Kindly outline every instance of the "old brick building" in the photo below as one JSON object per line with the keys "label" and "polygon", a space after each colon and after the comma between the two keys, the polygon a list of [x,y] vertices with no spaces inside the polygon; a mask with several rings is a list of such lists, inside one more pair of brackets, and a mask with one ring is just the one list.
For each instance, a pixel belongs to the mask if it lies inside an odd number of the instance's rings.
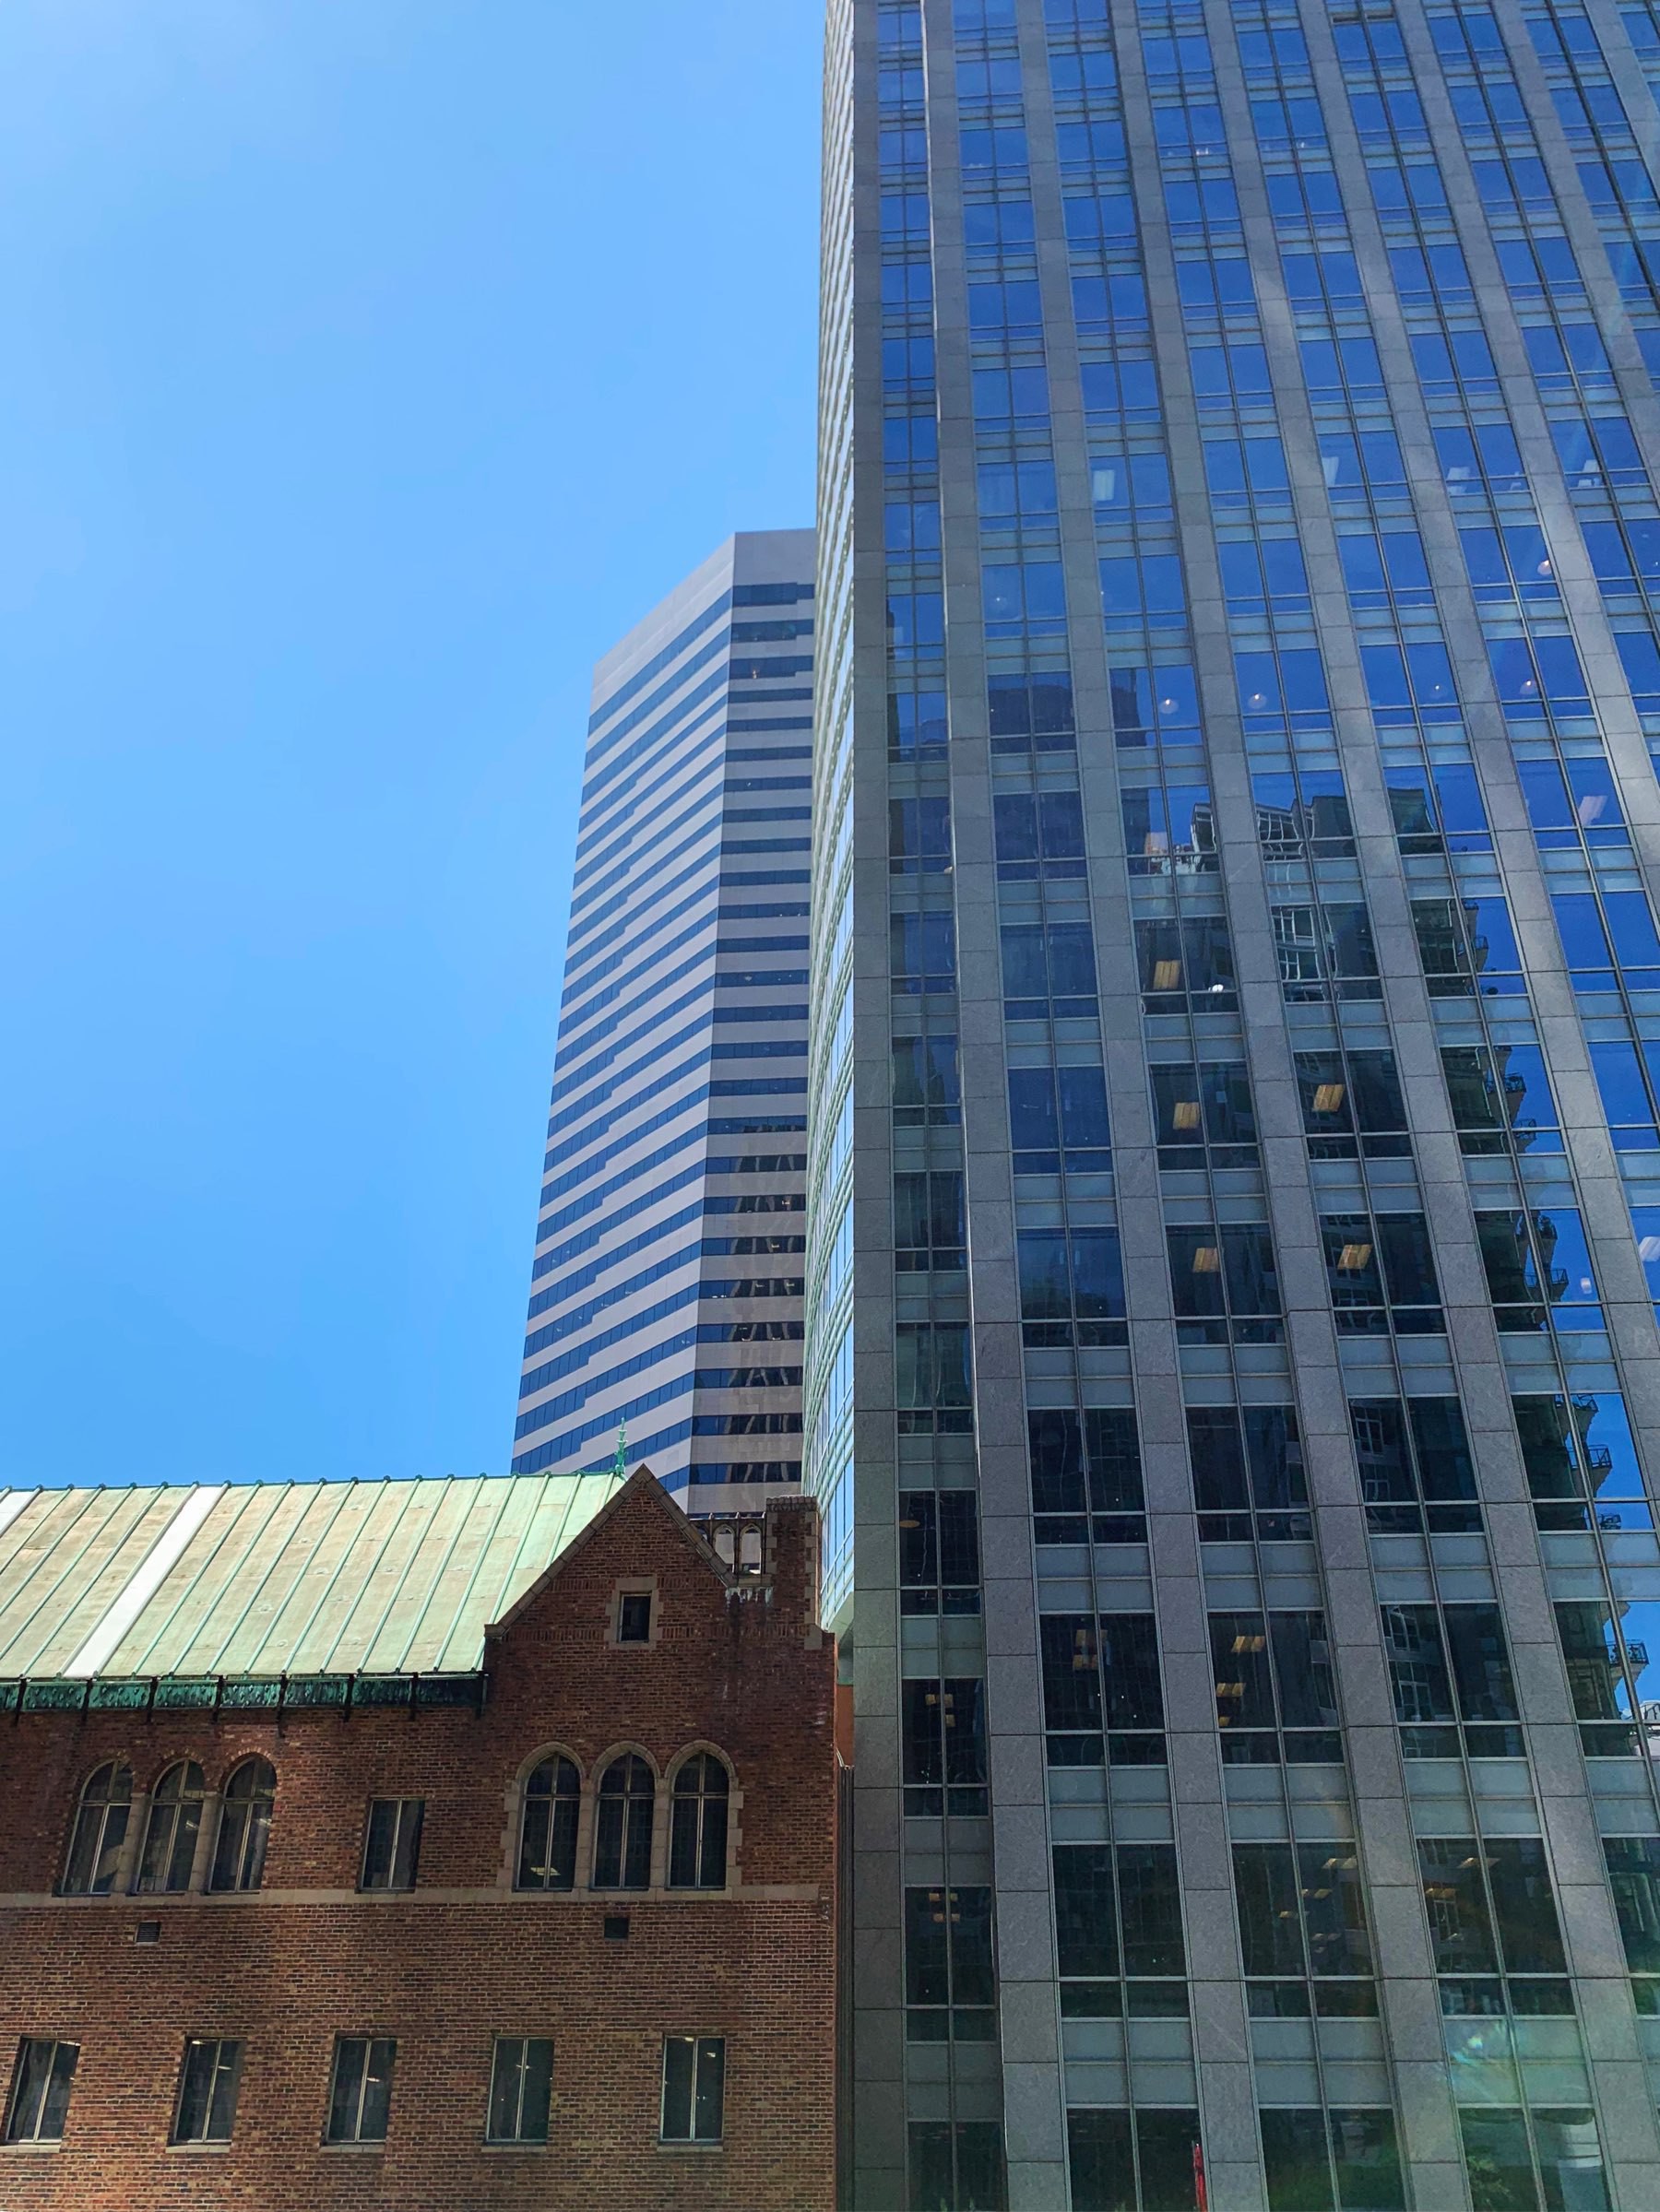
{"label": "old brick building", "polygon": [[644,1472],[630,1477],[0,1495],[0,2032],[10,2062],[0,2186],[6,2210],[382,2206],[448,2212],[511,2206],[829,2210],[834,2201],[834,1652],[815,1623],[817,1515],[804,1499],[777,1503],[728,1566]]}

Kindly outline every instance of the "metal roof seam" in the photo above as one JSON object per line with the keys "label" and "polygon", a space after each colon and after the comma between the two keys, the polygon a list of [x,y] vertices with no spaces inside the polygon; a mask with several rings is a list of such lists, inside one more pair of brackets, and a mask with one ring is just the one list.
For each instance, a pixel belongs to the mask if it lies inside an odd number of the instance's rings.
{"label": "metal roof seam", "polygon": [[[287,1674],[476,1673],[482,1663],[484,1629],[513,1608],[619,1490],[614,1473],[582,1477],[537,1475],[338,1484],[204,1485],[27,1494],[17,1506],[0,1490],[0,1676],[122,1680],[186,1676],[248,1680]],[[8,1600],[3,1589],[8,1566],[18,1579]]]}
{"label": "metal roof seam", "polygon": [[[0,1650],[0,1663],[6,1662],[17,1640],[32,1630],[55,1596],[115,1523],[113,1546],[93,1571],[93,1579],[120,1552],[133,1528],[140,1528],[151,1508],[152,1494],[133,1486],[118,1490],[101,1485],[73,1515],[67,1533],[79,1535],[74,1552],[47,1579],[16,1629],[11,1643]],[[51,1541],[25,1579],[19,1595],[25,1595],[40,1571],[48,1567],[57,1545]],[[42,1493],[42,1505],[39,1513],[22,1517],[26,1540],[29,1520],[54,1516],[58,1494]],[[38,1671],[37,1662],[49,1645],[44,1637],[37,1635],[21,1672]],[[122,1526],[124,1512],[128,1525]]]}
{"label": "metal roof seam", "polygon": [[[509,1508],[512,1494],[511,1485],[504,1483],[488,1529],[480,1539],[476,1557],[445,1626],[437,1635],[433,1649],[435,1663],[441,1666],[452,1638],[456,1635],[480,1580],[494,1536]],[[487,1479],[481,1478],[481,1495],[494,1487]]]}
{"label": "metal roof seam", "polygon": [[[388,1672],[409,1672],[409,1656],[416,1644],[419,1626],[454,1539],[445,1531],[445,1522],[456,1494],[457,1477],[446,1475],[436,1482],[419,1485],[421,1493],[438,1493],[426,1514],[424,1526],[418,1527],[397,1582],[385,1594],[373,1631],[364,1641],[365,1654],[374,1653],[406,1593],[406,1584],[419,1573],[424,1554],[436,1552],[436,1566],[429,1574],[414,1616]],[[407,1519],[418,1501],[412,1496],[404,1505],[399,1520]],[[373,1572],[362,1594],[367,1598],[374,1590]],[[428,1496],[419,1498],[422,1509],[428,1507]]]}
{"label": "metal roof seam", "polygon": [[179,1560],[222,1495],[224,1486],[198,1485],[187,1491],[172,1519],[100,1617],[63,1671],[69,1678],[96,1675],[113,1653]]}
{"label": "metal roof seam", "polygon": [[[129,1673],[146,1675],[157,1671],[145,1663],[194,1594],[198,1591],[247,1508],[243,1501],[264,1485],[220,1485],[220,1500],[231,1499],[226,1528],[213,1536],[205,1556],[191,1577],[186,1579],[160,1618],[152,1625],[148,1619],[149,1606],[133,1622],[136,1630],[142,1620],[147,1640],[130,1654]],[[203,1527],[215,1518],[211,1509],[204,1519]],[[155,1594],[160,1596],[160,1585]]]}
{"label": "metal roof seam", "polygon": [[[322,1491],[331,1494],[326,1499],[320,1495],[317,1503],[328,1503],[332,1508],[321,1517],[323,1524],[312,1539],[303,1561],[293,1574],[285,1595],[267,1630],[250,1652],[250,1672],[260,1671],[258,1663],[277,1635],[284,1615],[302,1590],[311,1567],[328,1541],[337,1524],[346,1517],[362,1485],[352,1481],[343,1484],[319,1486]],[[326,1582],[322,1592],[308,1609],[298,1634],[291,1640],[290,1650],[301,1651],[325,1602],[329,1586]],[[282,1554],[287,1552],[290,1541],[302,1533],[307,1522],[314,1518],[308,1508],[302,1511],[300,1525],[283,1544]],[[299,1492],[305,1485],[292,1485],[288,1487]]]}
{"label": "metal roof seam", "polygon": [[[217,1674],[226,1671],[225,1659],[252,1614],[266,1596],[270,1580],[269,1567],[262,1574],[248,1572],[248,1595],[232,1620],[221,1629],[211,1652],[203,1654],[204,1671]],[[267,1539],[274,1523],[279,1523],[285,1505],[296,1498],[299,1486],[291,1483],[257,1486],[273,1491],[251,1543],[231,1566],[226,1580],[227,1591],[234,1591],[239,1576],[254,1564],[254,1552]],[[214,1624],[217,1609],[203,1615],[180,1648],[180,1657],[192,1653],[204,1633]],[[238,1507],[219,1543],[227,1545],[232,1533],[245,1539],[244,1522],[248,1513],[258,1507]],[[254,1643],[255,1652],[265,1638],[261,1634]],[[167,1626],[179,1616],[177,1608]]]}

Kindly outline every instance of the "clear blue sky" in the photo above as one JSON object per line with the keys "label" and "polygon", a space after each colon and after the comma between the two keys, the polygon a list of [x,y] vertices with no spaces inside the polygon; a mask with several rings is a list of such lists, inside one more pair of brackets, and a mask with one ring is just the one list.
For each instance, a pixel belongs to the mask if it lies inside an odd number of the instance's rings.
{"label": "clear blue sky", "polygon": [[505,1467],[527,1289],[589,665],[729,531],[812,520],[820,19],[816,0],[9,0],[0,13],[0,1483],[423,1474]]}

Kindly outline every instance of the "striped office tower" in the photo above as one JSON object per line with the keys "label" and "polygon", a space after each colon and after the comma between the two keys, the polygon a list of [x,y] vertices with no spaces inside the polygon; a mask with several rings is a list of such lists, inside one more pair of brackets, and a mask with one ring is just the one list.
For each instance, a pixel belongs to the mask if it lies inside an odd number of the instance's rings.
{"label": "striped office tower", "polygon": [[579,1471],[612,1464],[624,1424],[626,1462],[647,1461],[690,1512],[737,1511],[800,1478],[813,538],[807,530],[736,535],[632,631],[596,668],[554,1079],[512,1469]]}

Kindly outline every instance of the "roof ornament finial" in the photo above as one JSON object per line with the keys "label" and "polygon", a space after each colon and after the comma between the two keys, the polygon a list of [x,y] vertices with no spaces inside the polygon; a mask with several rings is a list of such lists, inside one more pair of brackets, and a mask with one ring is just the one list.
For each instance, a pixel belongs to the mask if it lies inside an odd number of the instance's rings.
{"label": "roof ornament finial", "polygon": [[614,1471],[617,1479],[621,1481],[626,1478],[627,1466],[626,1454],[627,1444],[625,1417],[619,1422]]}

